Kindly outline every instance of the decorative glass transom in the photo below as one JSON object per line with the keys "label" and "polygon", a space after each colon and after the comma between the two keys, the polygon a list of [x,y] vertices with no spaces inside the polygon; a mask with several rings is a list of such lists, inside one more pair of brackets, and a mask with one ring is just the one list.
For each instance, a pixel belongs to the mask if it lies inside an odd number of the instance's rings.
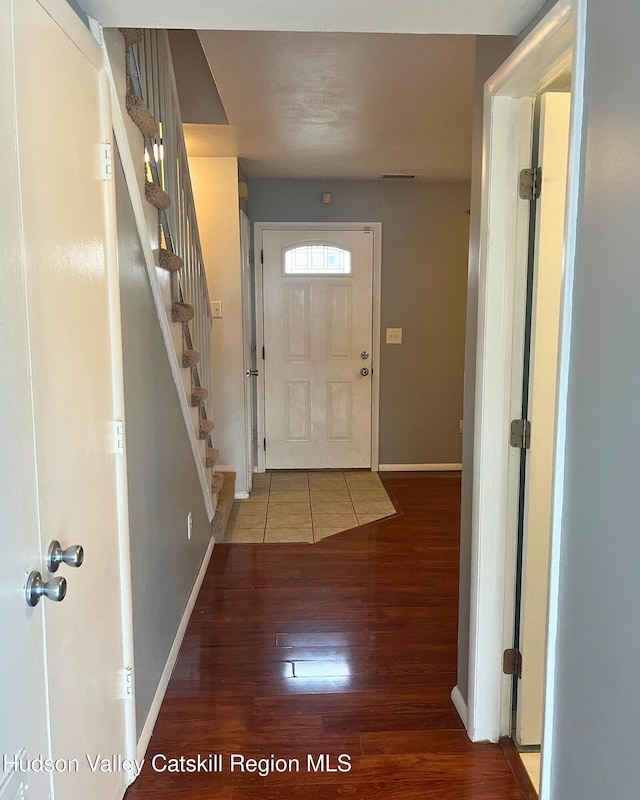
{"label": "decorative glass transom", "polygon": [[330,245],[321,244],[304,244],[285,250],[284,259],[284,273],[292,275],[347,275],[352,273],[351,251]]}

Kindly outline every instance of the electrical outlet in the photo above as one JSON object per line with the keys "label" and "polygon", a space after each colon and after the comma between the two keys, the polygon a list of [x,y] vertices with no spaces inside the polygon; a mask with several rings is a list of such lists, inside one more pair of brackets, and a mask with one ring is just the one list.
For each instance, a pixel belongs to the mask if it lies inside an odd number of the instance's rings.
{"label": "electrical outlet", "polygon": [[219,300],[215,301],[211,301],[211,310],[213,318],[222,318],[222,301]]}
{"label": "electrical outlet", "polygon": [[193,521],[192,512],[189,512],[187,518],[187,536],[188,540],[191,540],[192,535],[192,531]]}
{"label": "electrical outlet", "polygon": [[386,328],[386,344],[402,344],[402,340],[403,328]]}

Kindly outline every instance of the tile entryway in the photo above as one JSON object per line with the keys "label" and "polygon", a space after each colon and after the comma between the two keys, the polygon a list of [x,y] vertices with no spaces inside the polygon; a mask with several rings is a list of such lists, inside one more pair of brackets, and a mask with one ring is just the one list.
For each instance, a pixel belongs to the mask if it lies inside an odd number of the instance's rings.
{"label": "tile entryway", "polygon": [[254,476],[252,493],[249,499],[235,501],[223,541],[227,543],[252,543],[317,542],[329,536],[393,515],[396,511],[377,473],[365,471],[297,471],[258,474]]}

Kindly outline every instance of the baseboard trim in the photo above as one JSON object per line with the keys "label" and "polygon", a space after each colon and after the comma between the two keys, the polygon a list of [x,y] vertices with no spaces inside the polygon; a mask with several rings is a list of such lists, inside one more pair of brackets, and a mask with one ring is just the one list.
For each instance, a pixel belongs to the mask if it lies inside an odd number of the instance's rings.
{"label": "baseboard trim", "polygon": [[250,494],[249,492],[245,491],[236,491],[234,495],[234,499],[241,500],[245,500],[249,498]]}
{"label": "baseboard trim", "polygon": [[397,471],[461,471],[462,467],[462,463],[434,463],[430,464],[380,464],[378,469],[382,472],[388,471],[392,472]]}
{"label": "baseboard trim", "polygon": [[153,732],[179,652],[190,619],[214,549],[215,541],[212,537],[207,549],[177,632],[164,669],[144,726],[139,738],[137,748],[137,758],[142,759],[145,755],[151,739]]}
{"label": "baseboard trim", "polygon": [[468,726],[468,707],[461,694],[459,687],[456,684],[451,693],[451,698],[455,708],[466,730]]}

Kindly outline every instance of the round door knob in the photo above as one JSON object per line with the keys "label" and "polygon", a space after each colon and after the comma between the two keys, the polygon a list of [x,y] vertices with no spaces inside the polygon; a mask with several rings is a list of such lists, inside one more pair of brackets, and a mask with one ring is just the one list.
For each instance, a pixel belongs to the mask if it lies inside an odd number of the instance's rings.
{"label": "round door knob", "polygon": [[50,545],[47,554],[47,567],[50,572],[56,572],[61,564],[76,568],[81,566],[84,560],[84,551],[82,546],[78,545],[71,546],[63,550],[59,541],[53,540]]}
{"label": "round door knob", "polygon": [[363,376],[368,376],[369,374],[369,369],[365,367],[363,367],[362,369],[361,367],[360,374]]}
{"label": "round door knob", "polygon": [[54,602],[61,602],[65,598],[67,590],[67,582],[65,578],[61,577],[53,578],[44,583],[41,573],[38,571],[33,571],[29,575],[25,589],[26,602],[31,607],[35,607],[39,602],[42,596]]}

